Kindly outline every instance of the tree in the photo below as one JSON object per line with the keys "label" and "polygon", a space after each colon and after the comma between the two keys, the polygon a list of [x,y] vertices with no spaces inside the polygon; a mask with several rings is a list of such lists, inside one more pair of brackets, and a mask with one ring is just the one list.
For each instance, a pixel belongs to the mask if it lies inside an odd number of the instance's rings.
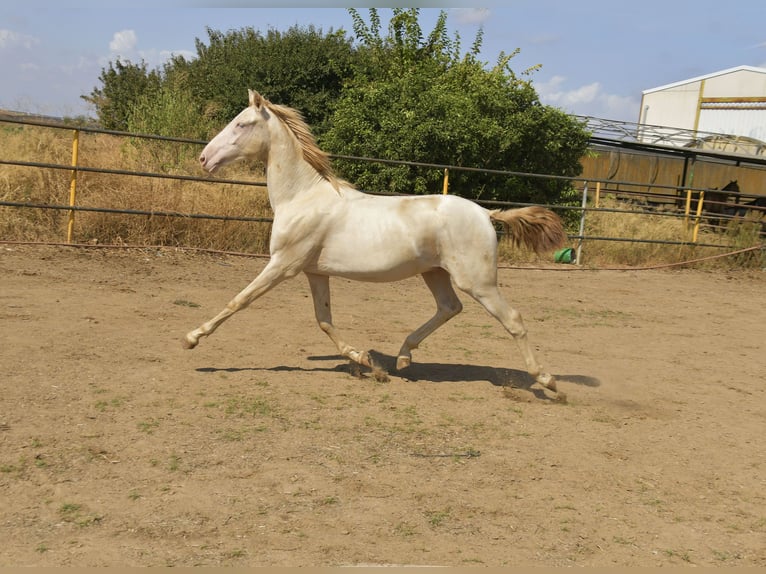
{"label": "tree", "polygon": [[114,62],[109,62],[108,68],[102,69],[99,79],[103,86],[102,88],[94,88],[88,96],[80,96],[86,101],[95,106],[100,126],[106,129],[126,131],[128,127],[131,110],[139,99],[159,89],[162,81],[160,73],[156,70],[148,71],[146,62],[142,60],[138,65],[118,59]]}
{"label": "tree", "polygon": [[[256,89],[274,102],[301,110],[322,147],[333,154],[461,166],[486,170],[576,176],[589,139],[583,125],[560,110],[542,105],[530,78],[536,67],[516,75],[509,64],[518,51],[499,55],[494,67],[478,60],[483,36],[480,30],[468,52],[462,52],[459,35],[449,36],[446,11],[441,12],[432,32],[426,34],[419,24],[419,9],[394,9],[384,35],[377,9],[369,9],[369,24],[357,10],[351,9],[356,43],[341,30],[326,34],[314,28],[291,27],[287,32],[271,30],[264,34],[249,27],[224,33],[209,29],[207,43],[196,39],[196,58],[173,57],[162,69],[147,71],[146,63],[114,62],[99,76],[103,86],[84,98],[96,105],[101,125],[113,129],[136,129],[203,139],[236,115],[247,103],[247,88]],[[478,171],[451,171],[450,192],[472,198],[541,203],[559,203],[571,187],[564,181]],[[440,192],[443,173],[438,169],[337,160],[339,172],[364,190],[414,193]]]}
{"label": "tree", "polygon": [[128,130],[134,133],[154,134],[163,136],[196,139],[204,139],[213,126],[201,119],[202,111],[199,102],[195,101],[188,88],[188,82],[185,72],[166,66],[159,86],[136,97],[129,111],[127,124]]}
{"label": "tree", "polygon": [[[199,107],[185,87],[183,74],[175,73],[167,76],[159,88],[148,93],[139,95],[129,113],[127,130],[133,133],[148,134],[179,138],[204,139],[216,128],[203,118]],[[199,145],[174,143],[137,138],[131,140],[132,145],[145,153],[144,163],[164,171],[177,169],[183,161],[198,156],[200,150]]]}
{"label": "tree", "polygon": [[[170,59],[162,69],[148,71],[145,61],[137,65],[118,60],[102,70],[99,80],[103,85],[82,98],[95,105],[101,126],[111,129],[125,130],[131,122],[131,114],[139,109],[143,119],[161,117],[172,110],[174,98],[187,104],[191,124],[221,126],[235,116],[247,103],[247,88],[256,89],[274,101],[300,109],[318,134],[322,132],[349,74],[354,53],[351,39],[342,31],[324,33],[312,26],[305,28],[293,26],[286,33],[271,29],[264,35],[252,28],[245,28],[224,33],[207,28],[208,43],[196,38],[197,57],[188,59],[178,55]],[[162,109],[153,111],[149,109],[154,103]]]}
{"label": "tree", "polygon": [[208,29],[208,44],[196,40],[197,58],[190,62],[178,58],[174,60],[173,68],[185,68],[188,74],[188,86],[195,100],[201,103],[207,114],[222,123],[231,120],[247,103],[247,88],[255,89],[273,101],[299,109],[317,133],[321,133],[350,73],[353,54],[351,39],[342,31],[325,33],[311,26],[306,28],[295,26],[284,32],[271,29],[264,35],[250,27],[224,33]]}
{"label": "tree", "polygon": [[[366,24],[357,11],[351,9],[355,34],[360,44],[354,73],[336,106],[331,129],[320,141],[333,154],[371,157],[487,169],[574,176],[581,172],[579,160],[587,147],[588,135],[579,123],[560,110],[542,105],[528,76],[534,69],[527,70],[519,78],[508,65],[518,51],[510,55],[500,54],[496,65],[490,68],[478,60],[482,36],[478,33],[470,51],[461,56],[460,37],[450,38],[446,28],[446,13],[442,12],[433,31],[426,36],[418,25],[418,9],[394,9],[386,37],[380,35],[380,19],[375,9],[370,9],[370,25]],[[465,197],[541,203],[558,203],[568,191],[566,182],[473,172],[454,171],[450,176],[450,190]],[[437,192],[441,190],[442,174],[439,170],[396,165],[339,161],[337,166],[344,176],[366,190],[413,193]]]}

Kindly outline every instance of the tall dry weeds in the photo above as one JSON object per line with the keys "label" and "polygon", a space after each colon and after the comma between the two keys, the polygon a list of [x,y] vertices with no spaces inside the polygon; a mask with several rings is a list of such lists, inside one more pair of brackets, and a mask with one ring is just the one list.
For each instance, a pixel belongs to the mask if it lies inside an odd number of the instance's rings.
{"label": "tall dry weeds", "polygon": [[[107,207],[111,209],[190,214],[208,214],[231,217],[272,217],[265,187],[188,181],[80,171],[76,182],[76,205],[83,207]],[[258,253],[268,252],[269,223],[210,220],[158,215],[136,215],[77,211],[75,217],[72,242],[83,243],[188,246]],[[199,146],[125,138],[103,134],[80,133],[78,166],[117,170],[182,175],[204,176],[197,163]],[[55,205],[69,205],[71,170],[7,165],[0,165],[0,200]],[[8,127],[1,124],[0,157],[9,160],[71,166],[73,131],[35,127]],[[61,242],[66,239],[68,211],[9,207],[0,207],[0,239]],[[243,164],[229,169],[226,174],[228,178],[246,181],[263,181],[262,169]]]}
{"label": "tall dry weeds", "polygon": [[[640,266],[660,265],[706,258],[738,249],[759,245],[758,231],[742,234],[741,222],[733,221],[726,232],[719,232],[706,225],[703,218],[699,227],[695,245],[678,245],[663,242],[692,242],[695,220],[693,216],[686,218],[671,212],[649,214],[637,210],[633,212],[590,211],[586,215],[585,236],[645,240],[645,243],[623,241],[587,240],[583,242],[581,263],[598,267],[609,265]],[[738,267],[744,259],[722,258],[698,263],[698,267]],[[601,208],[627,210],[628,205],[607,195],[600,203]],[[713,245],[721,247],[709,247],[705,245]]]}

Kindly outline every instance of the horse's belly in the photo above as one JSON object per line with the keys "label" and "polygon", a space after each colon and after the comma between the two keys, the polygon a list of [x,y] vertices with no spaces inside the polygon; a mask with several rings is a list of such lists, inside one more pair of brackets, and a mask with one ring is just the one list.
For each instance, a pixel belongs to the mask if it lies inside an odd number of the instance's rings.
{"label": "horse's belly", "polygon": [[386,198],[365,197],[356,202],[333,221],[323,239],[315,258],[316,273],[364,281],[394,281],[406,278],[440,266],[440,249],[443,220],[435,213],[439,198],[415,198],[409,201]]}
{"label": "horse's belly", "polygon": [[307,269],[308,271],[331,276],[336,276],[359,281],[379,282],[398,281],[422,273],[439,265],[430,254],[419,253],[412,249],[383,249],[372,252],[359,249],[345,249],[338,251],[332,251],[326,250],[321,253],[312,269]]}

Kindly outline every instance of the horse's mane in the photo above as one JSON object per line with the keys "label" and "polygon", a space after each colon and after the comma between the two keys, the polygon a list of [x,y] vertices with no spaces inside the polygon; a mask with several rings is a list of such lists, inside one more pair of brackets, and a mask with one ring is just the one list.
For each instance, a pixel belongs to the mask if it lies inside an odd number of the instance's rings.
{"label": "horse's mane", "polygon": [[321,177],[329,182],[337,191],[341,184],[347,184],[336,176],[331,165],[329,155],[319,148],[311,131],[300,112],[292,108],[266,101],[269,110],[281,120],[289,129],[301,146],[304,158],[318,173]]}

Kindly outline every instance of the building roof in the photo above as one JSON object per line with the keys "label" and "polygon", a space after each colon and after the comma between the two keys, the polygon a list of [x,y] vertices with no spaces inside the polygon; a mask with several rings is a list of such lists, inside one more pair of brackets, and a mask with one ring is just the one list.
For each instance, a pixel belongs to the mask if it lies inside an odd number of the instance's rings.
{"label": "building roof", "polygon": [[757,67],[745,65],[734,67],[719,71],[696,77],[645,90],[642,91],[642,94],[646,94],[674,88],[686,84],[696,82],[718,76],[729,74],[734,72],[745,71],[766,74],[766,68]]}

